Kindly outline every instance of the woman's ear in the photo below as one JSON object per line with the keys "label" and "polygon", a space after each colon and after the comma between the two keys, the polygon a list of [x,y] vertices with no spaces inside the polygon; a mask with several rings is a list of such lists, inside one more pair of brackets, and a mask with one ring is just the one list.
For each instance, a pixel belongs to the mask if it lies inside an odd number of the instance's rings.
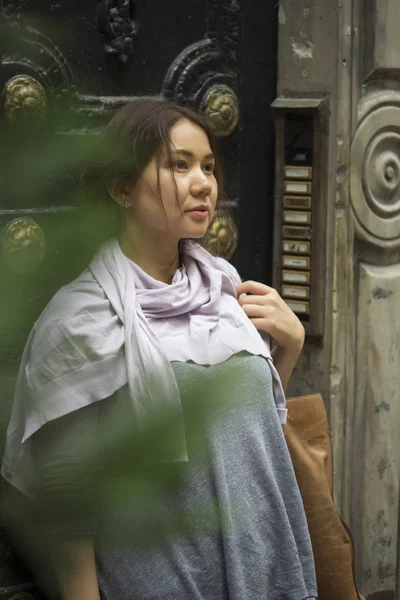
{"label": "woman's ear", "polygon": [[123,208],[130,208],[132,205],[132,197],[131,199],[132,185],[126,183],[122,185],[113,184],[108,187],[108,192],[111,198],[118,204]]}

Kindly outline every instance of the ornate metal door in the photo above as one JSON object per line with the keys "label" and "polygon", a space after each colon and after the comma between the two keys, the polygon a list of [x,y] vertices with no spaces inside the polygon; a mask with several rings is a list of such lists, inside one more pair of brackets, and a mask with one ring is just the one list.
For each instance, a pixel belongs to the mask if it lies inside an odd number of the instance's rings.
{"label": "ornate metal door", "polygon": [[[232,216],[220,213],[211,230],[208,242],[211,249],[235,261],[244,276],[268,282],[271,274],[272,234],[273,124],[269,106],[275,96],[276,33],[276,11],[273,3],[246,3],[239,0],[173,0],[167,3],[156,0],[87,0],[83,1],[1,0],[0,75],[0,168],[1,184],[0,207],[0,356],[1,431],[4,436],[20,353],[32,323],[57,288],[75,275],[79,265],[70,256],[77,257],[79,210],[74,203],[80,157],[75,154],[83,139],[93,139],[111,111],[136,95],[160,94],[209,114],[221,139],[227,180],[228,203]],[[0,541],[0,597],[23,600],[39,597],[37,588],[10,546],[4,529]]]}

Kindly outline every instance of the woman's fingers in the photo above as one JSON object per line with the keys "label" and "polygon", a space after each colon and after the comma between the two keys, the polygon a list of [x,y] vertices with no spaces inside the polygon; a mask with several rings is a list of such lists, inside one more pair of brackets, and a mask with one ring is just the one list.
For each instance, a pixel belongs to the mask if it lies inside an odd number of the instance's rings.
{"label": "woman's fingers", "polygon": [[274,289],[264,284],[254,281],[250,280],[240,283],[236,288],[236,290],[238,297],[243,294],[247,294],[248,293],[256,295],[265,295],[274,291]]}
{"label": "woman's fingers", "polygon": [[254,304],[243,304],[242,307],[247,316],[251,318],[265,318],[266,316],[266,308],[264,305]]}
{"label": "woman's fingers", "polygon": [[250,320],[256,328],[257,330],[261,331],[266,332],[265,327],[265,320],[262,318],[250,318]]}
{"label": "woman's fingers", "polygon": [[268,303],[268,299],[266,295],[251,295],[242,294],[238,299],[239,304],[243,307],[244,306],[248,304],[256,305],[264,305]]}

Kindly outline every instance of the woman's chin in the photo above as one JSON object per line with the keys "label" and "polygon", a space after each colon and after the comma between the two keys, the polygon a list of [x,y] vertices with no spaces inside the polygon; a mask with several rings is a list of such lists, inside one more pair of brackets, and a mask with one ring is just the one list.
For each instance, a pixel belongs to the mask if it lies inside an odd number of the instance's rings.
{"label": "woman's chin", "polygon": [[186,237],[190,239],[200,240],[206,236],[207,230],[203,231],[205,232],[189,235]]}
{"label": "woman's chin", "polygon": [[181,236],[188,239],[199,239],[203,238],[206,234],[208,229],[208,224],[206,225],[200,225],[195,227],[185,228],[184,236]]}

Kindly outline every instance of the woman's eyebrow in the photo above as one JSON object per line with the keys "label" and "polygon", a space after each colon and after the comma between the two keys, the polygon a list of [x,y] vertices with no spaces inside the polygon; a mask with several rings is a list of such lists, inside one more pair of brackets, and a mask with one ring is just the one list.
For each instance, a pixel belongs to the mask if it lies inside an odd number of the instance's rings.
{"label": "woman's eyebrow", "polygon": [[[171,151],[175,154],[180,154],[186,156],[190,158],[193,158],[194,154],[190,151],[183,149],[178,149],[178,148]],[[209,153],[203,158],[210,159],[214,159],[215,157],[213,153]]]}

